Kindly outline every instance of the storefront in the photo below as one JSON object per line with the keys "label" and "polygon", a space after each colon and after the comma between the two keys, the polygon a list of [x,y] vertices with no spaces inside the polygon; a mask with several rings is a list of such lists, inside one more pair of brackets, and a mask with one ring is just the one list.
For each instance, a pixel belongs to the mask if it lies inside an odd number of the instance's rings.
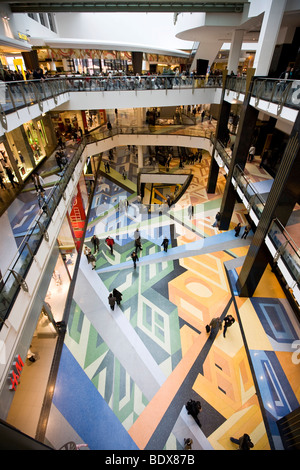
{"label": "storefront", "polygon": [[[7,387],[2,391],[1,398],[2,405],[1,410],[3,419],[9,424],[31,437],[35,438],[46,392],[50,373],[56,348],[69,290],[77,258],[77,253],[67,216],[63,222],[57,241],[57,244],[52,253],[31,308],[30,314],[25,324],[19,341],[15,351],[15,360],[7,382]],[[6,406],[6,415],[3,414]]]}
{"label": "storefront", "polygon": [[38,118],[28,122],[17,128],[9,132],[0,138],[0,171],[4,184],[10,182],[4,166],[9,166],[13,173],[16,181],[20,182],[24,181],[41,162],[52,153],[56,145],[56,139],[52,122],[47,114]]}
{"label": "storefront", "polygon": [[83,135],[84,134],[102,125],[106,122],[106,115],[105,110],[87,110],[85,111],[67,111],[59,113],[54,112],[50,113],[52,121],[55,131],[57,138],[61,135],[65,136],[66,140],[76,139],[78,129],[81,130]]}

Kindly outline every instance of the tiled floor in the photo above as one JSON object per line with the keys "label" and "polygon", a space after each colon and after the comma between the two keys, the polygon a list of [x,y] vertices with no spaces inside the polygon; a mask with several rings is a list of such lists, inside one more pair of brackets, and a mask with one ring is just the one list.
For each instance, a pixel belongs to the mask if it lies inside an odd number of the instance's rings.
{"label": "tiled floor", "polygon": [[[136,162],[132,156],[126,170],[131,177],[120,185],[120,172],[126,149],[119,150],[112,167],[114,172],[107,179],[104,170],[97,182],[85,243],[89,245],[92,234],[96,233],[101,241],[94,272],[84,256],[81,260],[45,438],[54,448],[60,448],[66,441],[86,442],[89,449],[156,449],[181,450],[186,437],[193,438],[193,449],[236,449],[229,437],[238,437],[245,432],[250,434],[256,449],[282,448],[275,421],[300,405],[300,373],[292,361],[292,343],[300,337],[299,325],[274,274],[268,267],[252,299],[236,297],[234,284],[251,240],[251,232],[247,239],[235,238],[233,230],[219,232],[212,224],[220,202],[226,179],[220,173],[216,193],[208,195],[205,191],[210,160],[207,155],[191,168],[194,175],[192,183],[177,205],[162,215],[143,212],[134,192]],[[215,316],[223,317],[230,312],[236,321],[227,331],[225,339],[221,330],[208,335],[204,327]],[[186,412],[185,404],[190,397],[202,402],[201,429]],[[143,249],[135,271],[130,256],[134,245],[133,234],[136,227],[140,228]],[[108,295],[114,287],[123,293],[123,302],[112,311],[108,304]],[[238,222],[246,224],[244,205],[236,204],[231,229]],[[109,231],[115,239],[114,255],[110,254],[104,241]],[[161,243],[165,234],[170,239],[167,254],[162,250]],[[128,209],[118,207],[121,199],[130,199]],[[187,208],[192,203],[196,209],[191,219]]]}

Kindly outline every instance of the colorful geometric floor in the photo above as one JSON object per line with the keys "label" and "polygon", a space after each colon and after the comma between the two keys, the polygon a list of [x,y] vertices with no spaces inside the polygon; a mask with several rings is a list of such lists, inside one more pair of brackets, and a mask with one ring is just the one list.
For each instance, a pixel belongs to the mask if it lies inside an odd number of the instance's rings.
{"label": "colorful geometric floor", "polygon": [[[192,167],[194,177],[192,183],[178,204],[162,215],[142,211],[130,180],[127,190],[103,172],[97,180],[85,243],[91,247],[90,238],[95,232],[101,241],[95,271],[83,255],[81,260],[46,434],[47,442],[59,449],[66,441],[85,442],[90,450],[181,450],[187,437],[193,438],[193,450],[202,449],[232,450],[237,448],[229,439],[249,433],[256,450],[282,449],[276,421],[299,406],[300,392],[300,370],[293,358],[295,341],[300,339],[300,328],[282,290],[271,269],[267,269],[253,298],[239,298],[235,291],[235,282],[251,239],[251,232],[246,240],[234,237],[234,231],[219,232],[212,224],[220,205],[226,178],[219,176],[216,194],[208,195],[205,191],[210,160],[205,155],[203,160]],[[215,316],[223,317],[230,312],[237,321],[227,330],[225,339],[222,331],[206,335],[205,326]],[[200,399],[202,406],[201,429],[186,412],[185,405],[189,398]],[[140,229],[143,249],[135,271],[130,257],[134,244],[133,234],[136,227]],[[123,302],[112,311],[108,304],[108,296],[114,287],[123,293]],[[244,206],[236,204],[232,227],[238,222],[246,223]],[[108,231],[115,240],[114,255],[110,254],[104,242]],[[165,235],[170,240],[167,254],[160,246]],[[130,204],[126,210],[118,206],[121,199],[128,199]],[[188,206],[192,203],[195,208],[194,216],[189,219]]]}

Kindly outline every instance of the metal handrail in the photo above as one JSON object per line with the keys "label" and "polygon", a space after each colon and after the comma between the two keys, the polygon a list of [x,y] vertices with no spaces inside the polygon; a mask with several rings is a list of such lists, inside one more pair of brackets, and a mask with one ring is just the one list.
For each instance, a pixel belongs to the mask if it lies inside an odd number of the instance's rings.
{"label": "metal handrail", "polygon": [[[196,88],[223,88],[223,76],[202,76],[172,75],[162,74],[155,75],[128,76],[124,75],[112,76],[70,76],[37,80],[16,81],[8,82],[0,81],[0,117],[2,125],[6,130],[7,126],[5,115],[24,107],[38,104],[43,112],[43,101],[47,99],[53,99],[57,105],[57,96],[64,93],[77,92],[136,91],[151,90],[172,89],[193,89],[193,93]],[[271,79],[264,77],[254,77],[250,96],[256,97],[256,106],[261,98],[277,105],[277,114],[281,113],[283,105],[294,109],[300,109],[300,80]],[[247,77],[227,76],[225,89],[246,94]]]}

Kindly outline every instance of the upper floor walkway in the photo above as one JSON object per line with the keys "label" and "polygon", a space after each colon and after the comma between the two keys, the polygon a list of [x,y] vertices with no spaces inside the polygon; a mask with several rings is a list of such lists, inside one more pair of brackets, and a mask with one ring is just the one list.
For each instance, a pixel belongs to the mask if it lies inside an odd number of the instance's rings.
{"label": "upper floor walkway", "polygon": [[[25,122],[51,110],[59,111],[68,110],[145,108],[202,104],[221,104],[223,84],[225,89],[224,99],[233,103],[242,103],[250,86],[250,77],[219,77],[197,77],[158,75],[147,75],[148,76],[88,77],[79,76],[38,80],[0,83],[0,135],[15,129]],[[252,87],[250,88],[251,98],[250,104],[260,110],[290,123],[294,122],[300,107],[300,80],[293,80],[269,79],[265,77],[254,77]]]}

